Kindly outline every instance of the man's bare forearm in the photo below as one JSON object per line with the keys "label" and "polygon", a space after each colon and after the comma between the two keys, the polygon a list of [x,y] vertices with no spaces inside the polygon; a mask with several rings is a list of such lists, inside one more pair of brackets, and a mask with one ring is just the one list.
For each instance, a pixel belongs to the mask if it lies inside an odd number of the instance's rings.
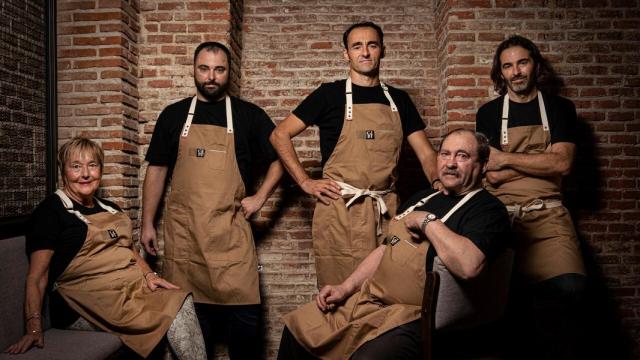
{"label": "man's bare forearm", "polygon": [[516,170],[512,169],[505,169],[501,170],[491,171],[486,171],[485,176],[487,180],[491,185],[496,187],[508,182],[525,177],[525,175]]}
{"label": "man's bare forearm", "polygon": [[513,153],[505,152],[492,148],[488,166],[489,171],[495,170],[512,169],[527,175],[540,177],[563,176],[569,173],[572,165],[575,151],[575,144],[563,142],[553,144],[549,150],[545,152],[536,154]]}
{"label": "man's bare forearm", "polygon": [[423,171],[429,182],[433,182],[438,177],[436,164],[437,154],[431,145],[423,129],[410,134],[407,138],[407,140],[414,151],[421,165]]}
{"label": "man's bare forearm", "polygon": [[273,192],[275,188],[282,176],[284,171],[281,163],[279,160],[275,160],[270,165],[263,181],[255,195],[266,200]]}
{"label": "man's bare forearm", "polygon": [[155,216],[164,190],[164,186],[168,170],[168,166],[162,166],[148,165],[143,186],[143,198],[142,221],[142,226],[153,226]]}
{"label": "man's bare forearm", "polygon": [[285,120],[274,129],[270,136],[270,140],[275,150],[278,154],[283,165],[298,185],[310,178],[304,169],[296,153],[291,139],[304,130],[307,126],[302,121],[291,113]]}
{"label": "man's bare forearm", "polygon": [[380,245],[375,249],[363,260],[349,277],[343,281],[341,285],[345,288],[347,295],[351,295],[359,290],[365,280],[372,277],[379,265],[382,259],[386,246],[384,245]]}

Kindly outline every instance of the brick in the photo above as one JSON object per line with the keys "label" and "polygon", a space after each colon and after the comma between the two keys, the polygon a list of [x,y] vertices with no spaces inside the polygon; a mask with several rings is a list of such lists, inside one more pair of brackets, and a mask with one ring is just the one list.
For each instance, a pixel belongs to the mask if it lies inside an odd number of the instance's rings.
{"label": "brick", "polygon": [[[235,63],[232,88],[244,98],[264,106],[270,117],[280,123],[300,101],[321,83],[345,77],[347,66],[342,59],[340,36],[348,23],[367,19],[380,22],[386,32],[387,57],[383,62],[382,77],[409,93],[428,127],[429,140],[436,146],[443,133],[455,127],[473,127],[476,108],[496,96],[488,75],[495,46],[509,35],[519,33],[535,40],[566,84],[562,94],[573,99],[593,141],[593,164],[598,172],[598,198],[592,208],[577,208],[575,215],[585,247],[600,255],[595,264],[610,288],[616,289],[611,301],[620,302],[627,333],[640,334],[640,314],[632,304],[640,304],[640,289],[637,271],[630,262],[637,262],[640,246],[632,245],[640,230],[640,180],[640,123],[640,66],[637,59],[640,47],[638,0],[540,0],[424,1],[410,0],[392,4],[381,2],[286,2],[254,0],[243,3],[199,0],[119,1],[75,1],[58,15],[58,26],[70,34],[58,34],[59,58],[59,135],[62,140],[86,130],[100,137],[109,159],[108,173],[103,182],[104,193],[122,203],[133,218],[139,216],[139,188],[145,168],[139,169],[159,112],[168,104],[193,94],[192,51],[198,43],[211,39],[233,45]],[[285,186],[262,210],[256,225],[267,230],[257,249],[265,266],[262,282],[267,313],[267,354],[275,356],[281,328],[280,316],[313,298],[315,279],[309,229],[314,199]],[[311,127],[294,139],[304,166],[314,177],[321,177],[318,130]],[[90,44],[79,46],[73,42],[80,37],[105,38],[116,34],[125,41],[110,45]],[[415,158],[402,167],[410,177],[421,172]],[[96,34],[82,36],[92,26]],[[27,101],[11,103],[27,108]],[[640,336],[633,339],[640,350]],[[0,96],[0,107],[7,102]],[[0,83],[3,95],[6,87]]]}
{"label": "brick", "polygon": [[183,33],[187,31],[187,26],[186,24],[176,23],[162,23],[160,26],[160,31],[162,32],[175,33]]}
{"label": "brick", "polygon": [[103,60],[90,60],[74,61],[74,69],[96,68],[109,67],[119,67],[128,68],[127,64],[123,60],[119,59],[107,59]]}
{"label": "brick", "polygon": [[108,36],[106,37],[75,37],[73,40],[73,44],[76,46],[99,45],[124,45],[126,40],[119,36]]}
{"label": "brick", "polygon": [[158,3],[157,5],[157,9],[160,10],[182,10],[186,7],[184,6],[184,2],[170,2],[166,3]]}
{"label": "brick", "polygon": [[124,20],[126,17],[126,15],[118,11],[119,12],[78,12],[73,14],[73,20],[81,22],[82,21],[97,21],[120,20]]}
{"label": "brick", "polygon": [[97,55],[96,50],[97,49],[91,48],[87,49],[60,49],[58,52],[58,58],[68,58],[89,57],[94,57]]}
{"label": "brick", "polygon": [[95,33],[96,31],[96,26],[94,25],[86,25],[78,26],[72,25],[74,26],[59,26],[57,30],[57,33],[61,35],[72,34],[86,34]]}
{"label": "brick", "polygon": [[223,10],[228,8],[229,4],[222,1],[217,2],[215,1],[208,1],[206,2],[193,2],[187,3],[187,10]]}

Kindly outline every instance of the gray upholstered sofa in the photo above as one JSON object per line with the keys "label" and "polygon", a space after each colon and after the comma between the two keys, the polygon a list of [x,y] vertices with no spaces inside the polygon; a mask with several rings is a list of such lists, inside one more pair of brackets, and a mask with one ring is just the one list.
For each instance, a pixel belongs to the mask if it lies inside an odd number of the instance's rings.
{"label": "gray upholstered sofa", "polygon": [[[25,251],[25,240],[23,236],[0,240],[0,350],[3,350],[16,341],[24,334],[24,287],[28,264],[28,260]],[[16,360],[33,359],[61,360],[76,359],[112,359],[120,356],[123,348],[121,341],[116,336],[102,332],[79,331],[54,329],[50,328],[46,311],[44,315],[45,337],[45,348],[33,348],[23,355],[11,355],[0,352],[0,359],[12,359]]]}

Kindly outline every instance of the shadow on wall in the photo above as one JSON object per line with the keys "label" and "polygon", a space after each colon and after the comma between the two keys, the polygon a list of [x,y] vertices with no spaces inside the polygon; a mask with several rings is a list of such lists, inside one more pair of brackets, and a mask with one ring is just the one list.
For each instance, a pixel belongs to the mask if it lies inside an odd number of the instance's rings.
{"label": "shadow on wall", "polygon": [[565,179],[564,186],[565,203],[576,223],[576,227],[588,276],[588,285],[585,299],[584,324],[585,324],[583,345],[578,358],[583,359],[632,359],[632,342],[631,335],[623,326],[618,311],[618,307],[614,300],[614,295],[608,286],[603,272],[596,259],[598,249],[594,249],[586,240],[575,220],[580,218],[580,213],[594,213],[598,211],[602,194],[599,190],[603,184],[602,174],[598,171],[598,165],[595,134],[584,118],[579,118],[576,129],[576,156],[572,173]]}
{"label": "shadow on wall", "polygon": [[398,179],[396,187],[400,200],[398,205],[402,205],[412,195],[419,191],[431,188],[431,186],[424,173],[413,149],[405,142],[401,153],[398,165]]}

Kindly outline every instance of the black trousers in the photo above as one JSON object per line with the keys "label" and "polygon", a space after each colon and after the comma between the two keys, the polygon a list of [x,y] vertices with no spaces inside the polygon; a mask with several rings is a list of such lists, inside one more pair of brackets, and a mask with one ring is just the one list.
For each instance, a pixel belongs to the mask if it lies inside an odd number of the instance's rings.
{"label": "black trousers", "polygon": [[587,280],[585,276],[578,274],[565,274],[534,284],[528,284],[522,279],[515,278],[512,287],[507,315],[507,321],[506,334],[509,358],[514,359],[566,360],[579,359],[578,351],[584,325],[584,296]]}
{"label": "black trousers", "polygon": [[[422,347],[421,326],[420,319],[412,322],[399,326],[383,334],[372,340],[367,342],[355,351],[351,357],[352,360],[410,360],[423,358]],[[298,342],[285,325],[278,354],[278,360],[312,360],[317,359],[298,343]]]}
{"label": "black trousers", "polygon": [[214,343],[221,342],[228,344],[229,357],[234,360],[255,359],[262,359],[264,356],[262,326],[262,312],[261,305],[216,305],[199,303],[195,303],[195,309],[203,334],[208,358],[212,359],[214,355]]}

